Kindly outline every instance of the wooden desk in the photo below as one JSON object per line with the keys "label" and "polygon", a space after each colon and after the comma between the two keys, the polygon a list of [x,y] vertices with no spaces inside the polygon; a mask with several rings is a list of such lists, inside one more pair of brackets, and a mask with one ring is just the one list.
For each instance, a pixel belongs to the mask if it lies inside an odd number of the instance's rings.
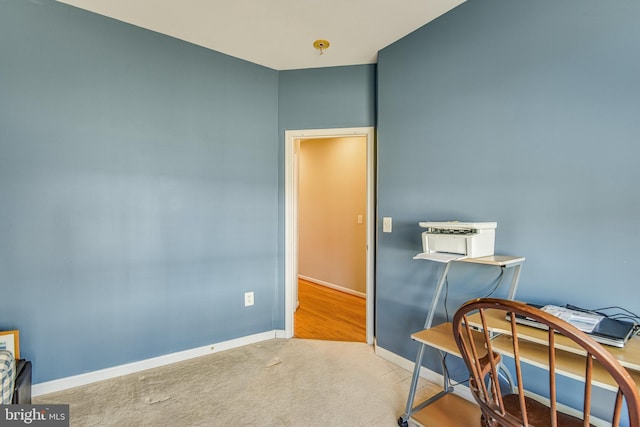
{"label": "wooden desk", "polygon": [[[543,369],[548,369],[548,332],[537,328],[519,324],[517,329],[519,340],[520,355],[521,361]],[[586,353],[583,349],[566,337],[557,334],[555,338],[556,350],[556,372],[567,377],[584,382],[584,357]],[[501,334],[492,340],[493,349],[497,352],[513,358],[513,352],[511,332],[511,323],[506,318],[506,312],[494,310],[487,310],[485,315],[488,329],[492,332]],[[634,380],[640,393],[640,337],[634,336],[627,343],[624,348],[620,348],[603,345],[628,371]],[[617,385],[608,373],[595,362],[592,381],[594,385],[612,391],[617,391]],[[470,327],[480,329],[482,325],[479,314],[468,317]]]}
{"label": "wooden desk", "polygon": [[[445,353],[452,354],[456,356],[461,357],[459,350],[453,336],[453,328],[451,322],[447,322],[436,326],[432,328],[423,330],[410,335],[412,339],[420,343],[439,350]],[[476,348],[484,348],[485,346],[480,332],[473,333]]]}
{"label": "wooden desk", "polygon": [[[422,427],[438,427],[450,425],[470,426],[479,425],[481,410],[476,404],[452,393],[450,389],[445,389],[414,409],[410,417],[411,421]],[[461,357],[460,353],[453,337],[452,323],[448,322],[412,334],[411,338],[420,343],[437,349],[442,352],[451,354]],[[477,348],[484,348],[484,341],[479,340],[481,333],[477,332],[473,335]]]}
{"label": "wooden desk", "polygon": [[[455,414],[456,421],[464,425],[476,425],[480,415],[479,407],[454,394],[443,391],[415,410],[410,419],[420,426],[426,427],[447,425],[451,420],[451,414]],[[518,325],[519,347],[521,362],[543,369],[548,369],[548,352],[546,331],[523,325]],[[556,373],[580,381],[584,381],[584,352],[563,336],[556,336]],[[453,325],[449,322],[411,334],[412,339],[424,345],[435,348],[445,353],[461,356],[453,335]],[[506,320],[504,315],[492,310],[487,317],[488,328],[493,332],[502,334],[495,337],[492,341],[494,351],[509,357],[513,357],[510,322]],[[640,337],[636,336],[629,340],[624,349],[604,345],[628,370],[640,392]],[[618,387],[609,374],[595,362],[592,379],[593,386],[616,392]],[[484,340],[481,336],[482,332],[474,332],[473,336],[478,350],[485,347]],[[479,328],[481,324],[478,314],[469,318],[471,326]]]}
{"label": "wooden desk", "polygon": [[[433,320],[438,302],[445,283],[450,266],[457,262],[471,263],[481,265],[499,267],[503,269],[510,268],[514,269],[507,299],[513,299],[517,289],[521,267],[525,261],[525,257],[520,257],[497,255],[485,256],[487,257],[465,258],[445,262],[444,268],[437,283],[427,314],[423,331],[413,334],[412,338],[420,343],[417,355],[405,411],[398,421],[400,425],[407,425],[409,419],[417,423],[421,419],[426,419],[423,414],[435,411],[439,414],[440,406],[444,401],[448,404],[459,399],[461,408],[452,412],[456,414],[465,414],[471,417],[477,416],[472,424],[476,425],[480,415],[479,408],[474,404],[454,395],[446,396],[452,392],[446,370],[444,370],[444,380],[443,391],[434,397],[414,407],[414,399],[425,349],[425,346],[431,346],[443,351],[459,355],[449,324],[449,336],[453,343],[453,347],[445,343],[443,348],[439,348],[432,339],[440,333],[442,339],[446,333],[446,325],[442,330],[438,327],[432,328]],[[414,259],[430,260],[429,258],[419,256]],[[461,425],[472,425],[463,423],[462,420],[455,420]],[[420,422],[420,425],[426,426],[431,425]],[[431,259],[432,263],[439,260]],[[437,341],[443,343],[445,339]]]}

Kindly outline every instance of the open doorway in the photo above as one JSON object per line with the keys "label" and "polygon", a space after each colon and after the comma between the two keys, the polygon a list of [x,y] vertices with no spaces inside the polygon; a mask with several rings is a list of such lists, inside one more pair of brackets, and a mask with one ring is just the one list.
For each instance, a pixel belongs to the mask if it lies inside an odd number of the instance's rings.
{"label": "open doorway", "polygon": [[296,141],[298,164],[298,306],[294,316],[294,336],[300,338],[366,342],[366,232],[367,226],[366,207],[366,137],[361,135],[326,138],[309,138]]}
{"label": "open doorway", "polygon": [[[348,129],[332,129],[285,131],[285,208],[286,212],[285,225],[285,337],[292,337],[294,332],[294,313],[298,302],[299,254],[298,238],[299,234],[298,222],[299,174],[300,159],[299,154],[300,143],[309,139],[336,138],[359,136],[365,138],[366,152],[366,214],[355,214],[353,221],[357,224],[359,219],[358,215],[362,215],[366,238],[365,269],[364,267],[365,280],[364,293],[366,297],[366,342],[373,345],[373,308],[374,304],[373,283],[373,251],[375,218],[374,213],[374,153],[373,128],[350,128]],[[362,292],[356,289],[355,293]]]}

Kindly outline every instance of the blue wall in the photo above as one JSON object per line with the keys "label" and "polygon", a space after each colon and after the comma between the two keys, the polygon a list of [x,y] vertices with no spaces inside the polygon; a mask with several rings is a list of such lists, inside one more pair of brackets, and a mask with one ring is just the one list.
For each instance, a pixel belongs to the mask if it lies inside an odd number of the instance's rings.
{"label": "blue wall", "polygon": [[[278,164],[280,184],[279,225],[281,231],[279,237],[279,267],[278,282],[284,284],[284,239],[285,218],[284,173],[285,169],[284,160],[285,153],[284,136],[286,130],[343,128],[364,127],[374,127],[376,122],[375,93],[376,65],[359,65],[355,66],[282,71],[279,74],[279,147]],[[277,318],[277,326],[284,329],[284,286],[283,284],[278,300],[278,306],[274,311]]]}
{"label": "blue wall", "polygon": [[[274,301],[276,297],[278,226],[278,72],[51,1],[3,0],[0,9],[0,329],[20,328],[22,355],[34,362],[34,382],[41,382],[274,329]],[[255,290],[255,307],[243,308],[243,292]]]}
{"label": "blue wall", "polygon": [[376,75],[376,64],[354,66],[282,71],[279,74],[279,126],[282,138],[284,138],[284,130],[366,127],[375,125],[376,103],[375,83]]}
{"label": "blue wall", "polygon": [[[571,303],[591,308],[618,305],[640,313],[637,260],[640,256],[640,202],[637,187],[640,178],[638,137],[640,133],[640,57],[638,53],[640,2],[627,0],[604,2],[596,0],[554,1],[471,0],[380,52],[378,70],[378,217],[391,216],[394,220],[393,234],[379,232],[377,251],[377,345],[413,360],[417,349],[408,333],[421,329],[439,270],[431,262],[411,260],[421,248],[419,220],[497,221],[496,253],[526,257],[517,297],[534,302]],[[463,300],[489,293],[500,271],[456,264],[449,277],[449,315]],[[435,369],[438,365],[433,354],[428,364]],[[441,304],[438,321],[446,316]]]}
{"label": "blue wall", "polygon": [[[48,0],[2,0],[0,10],[0,329],[20,328],[23,355],[34,361],[36,383],[283,327],[284,131],[288,129],[355,127],[378,125],[378,216],[394,217],[394,232],[377,234],[377,344],[412,360],[416,349],[407,334],[422,327],[438,268],[412,258],[421,248],[418,220],[498,220],[496,252],[526,256],[518,297],[539,302],[570,302],[587,306],[621,305],[640,312],[634,261],[638,256],[640,204],[634,186],[640,175],[633,163],[638,156],[640,63],[637,52],[639,4],[631,0],[602,3],[592,0],[517,2],[505,0],[471,0],[382,51],[376,65],[277,72]],[[490,291],[500,272],[457,264],[451,273],[447,314],[441,307],[438,322],[464,300]],[[242,295],[247,289],[256,291],[256,306],[245,310]]]}

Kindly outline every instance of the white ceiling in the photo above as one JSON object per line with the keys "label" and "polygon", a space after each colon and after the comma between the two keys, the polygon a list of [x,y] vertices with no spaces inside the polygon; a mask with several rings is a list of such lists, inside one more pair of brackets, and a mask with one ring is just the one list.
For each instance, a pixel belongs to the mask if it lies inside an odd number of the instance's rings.
{"label": "white ceiling", "polygon": [[[277,70],[298,69],[376,63],[378,51],[464,2],[464,0],[215,0],[58,0],[58,1],[199,45],[220,52]],[[327,39],[331,45],[322,56],[312,45],[316,39]]]}

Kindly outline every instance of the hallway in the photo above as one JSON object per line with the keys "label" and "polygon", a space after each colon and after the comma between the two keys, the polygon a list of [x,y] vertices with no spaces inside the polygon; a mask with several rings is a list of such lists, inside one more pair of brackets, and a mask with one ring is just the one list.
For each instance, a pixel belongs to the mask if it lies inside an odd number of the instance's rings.
{"label": "hallway", "polygon": [[294,336],[299,338],[341,341],[366,342],[366,299],[336,290],[304,280],[300,278],[298,296],[300,305],[295,313]]}

